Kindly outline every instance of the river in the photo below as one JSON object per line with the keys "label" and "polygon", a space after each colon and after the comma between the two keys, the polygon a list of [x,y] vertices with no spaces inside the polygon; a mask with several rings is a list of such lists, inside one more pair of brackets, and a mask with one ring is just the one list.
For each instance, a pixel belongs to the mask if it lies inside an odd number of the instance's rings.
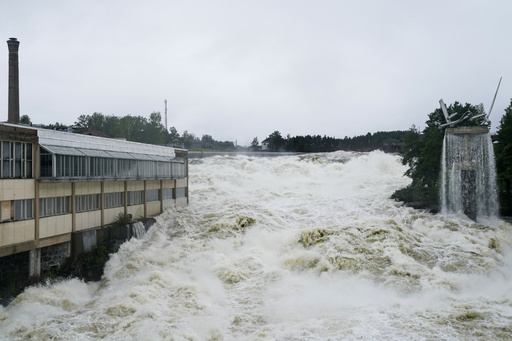
{"label": "river", "polygon": [[130,240],[108,261],[102,281],[88,284],[75,278],[28,288],[7,307],[0,307],[0,340],[362,340],[512,340],[512,225],[497,219],[477,224],[461,215],[435,215],[405,207],[389,198],[394,191],[409,184],[400,157],[379,152],[363,153],[336,152],[332,153],[270,158],[255,158],[244,156],[221,156],[190,160],[190,206],[165,211],[143,238]]}

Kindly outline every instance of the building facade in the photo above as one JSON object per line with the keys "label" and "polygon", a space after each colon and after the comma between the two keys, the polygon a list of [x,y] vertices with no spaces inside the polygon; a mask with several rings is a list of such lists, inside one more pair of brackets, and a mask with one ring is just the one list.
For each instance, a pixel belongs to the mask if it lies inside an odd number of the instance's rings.
{"label": "building facade", "polygon": [[167,208],[188,205],[188,158],[186,150],[50,130],[9,123],[0,123],[0,257],[36,250],[53,245],[71,242],[73,234],[105,228],[116,221],[120,215],[128,215],[135,219],[156,216]]}

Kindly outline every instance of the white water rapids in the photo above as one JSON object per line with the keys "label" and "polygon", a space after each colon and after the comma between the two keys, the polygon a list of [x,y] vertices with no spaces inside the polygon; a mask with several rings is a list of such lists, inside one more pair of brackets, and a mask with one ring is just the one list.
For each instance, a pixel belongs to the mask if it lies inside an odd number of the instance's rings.
{"label": "white water rapids", "polygon": [[6,307],[0,307],[0,340],[335,340],[510,340],[512,336],[512,226],[497,220],[490,226],[476,223],[462,216],[434,215],[404,207],[388,198],[393,192],[409,183],[399,157],[379,152],[364,154],[336,152],[327,154],[269,158],[215,157],[192,161],[190,165],[190,206],[161,214],[143,239],[127,241],[107,264],[101,283],[84,283],[75,279],[29,288]]}

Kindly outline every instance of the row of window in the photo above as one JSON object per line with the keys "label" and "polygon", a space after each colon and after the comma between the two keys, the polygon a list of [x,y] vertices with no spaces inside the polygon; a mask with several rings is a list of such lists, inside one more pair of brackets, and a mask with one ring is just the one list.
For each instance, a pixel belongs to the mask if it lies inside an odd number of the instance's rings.
{"label": "row of window", "polygon": [[104,208],[108,209],[109,208],[121,207],[124,206],[124,192],[117,192],[115,193],[105,193],[104,196]]}
{"label": "row of window", "polygon": [[[4,201],[0,202],[1,207],[0,212],[0,221],[9,221],[16,220],[33,219],[33,199],[20,200]],[[39,216],[44,217],[67,214],[71,214],[71,196],[64,196],[60,197],[39,198],[40,209]],[[77,195],[75,198],[75,209],[77,213],[98,210],[100,209],[100,194],[90,194],[86,195]],[[104,208],[124,207],[124,192],[116,192],[114,193],[104,193]],[[128,201],[128,206],[135,205],[139,205],[144,203],[144,191],[131,191],[127,193]],[[146,196],[147,202],[154,202],[160,200],[160,189],[146,190]],[[162,192],[162,199],[165,200],[173,199],[173,188],[165,188]],[[186,188],[175,188],[175,198],[186,197]]]}
{"label": "row of window", "polygon": [[32,178],[32,143],[5,141],[0,141],[0,177],[5,179],[8,178]]}
{"label": "row of window", "polygon": [[91,211],[100,209],[100,194],[89,194],[87,195],[77,195],[75,198],[75,209],[77,213],[82,212]]}
{"label": "row of window", "polygon": [[[59,155],[54,156],[50,153],[42,150],[41,155],[41,177],[87,177],[110,178],[172,178],[182,178],[186,176],[185,162],[170,162],[139,160],[118,159],[98,157]],[[55,171],[53,168],[53,161],[55,158]]]}
{"label": "row of window", "polygon": [[24,220],[25,219],[33,219],[33,199],[23,199],[25,200],[20,200],[2,201],[1,203],[0,217],[0,221]]}
{"label": "row of window", "polygon": [[58,215],[67,214],[71,213],[71,196],[65,196],[61,197],[41,198],[39,199],[40,205],[40,211],[39,216],[44,217]]}
{"label": "row of window", "polygon": [[[186,176],[186,168],[184,162],[169,162],[142,160],[133,160],[83,156],[69,155],[54,155],[47,151],[43,148],[40,155],[41,177],[65,177],[132,178],[136,177],[141,178],[182,178]],[[33,178],[33,144],[24,142],[0,141],[0,178]]]}

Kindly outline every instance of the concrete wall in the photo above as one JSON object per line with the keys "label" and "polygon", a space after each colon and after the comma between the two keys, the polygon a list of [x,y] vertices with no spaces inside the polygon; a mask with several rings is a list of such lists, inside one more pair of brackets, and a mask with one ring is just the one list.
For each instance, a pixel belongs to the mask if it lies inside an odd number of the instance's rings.
{"label": "concrete wall", "polygon": [[33,241],[35,238],[35,220],[20,220],[22,221],[5,222],[0,225],[0,247],[9,245]]}
{"label": "concrete wall", "polygon": [[35,179],[2,179],[2,185],[0,189],[0,201],[13,200],[30,199],[34,198],[35,190]]}
{"label": "concrete wall", "polygon": [[147,203],[147,205],[146,212],[147,216],[155,216],[161,213],[161,205],[160,201],[156,202],[151,202]]}
{"label": "concrete wall", "polygon": [[132,219],[140,219],[144,218],[144,205],[134,205],[132,206],[128,206],[127,209],[127,214],[132,216]]}
{"label": "concrete wall", "polygon": [[101,182],[79,182],[75,183],[75,195],[99,194],[101,193]]}
{"label": "concrete wall", "polygon": [[124,192],[124,181],[106,181],[108,182],[104,182],[104,192],[107,193]]}
{"label": "concrete wall", "polygon": [[185,187],[187,187],[188,179],[186,178],[182,178],[180,179],[176,179],[176,188]]}
{"label": "concrete wall", "polygon": [[41,183],[39,186],[39,197],[42,198],[57,197],[68,196],[72,196],[72,183]]}
{"label": "concrete wall", "polygon": [[105,209],[104,212],[104,224],[106,225],[111,224],[116,221],[118,217],[120,214],[124,214],[124,207],[114,207],[116,208]]}
{"label": "concrete wall", "polygon": [[144,190],[144,181],[128,181],[127,184],[127,191],[133,191]]}
{"label": "concrete wall", "polygon": [[72,214],[68,214],[64,215],[52,216],[39,219],[39,238],[42,239],[54,236],[72,232]]}
{"label": "concrete wall", "polygon": [[159,189],[160,189],[161,185],[161,181],[159,180],[152,180],[154,181],[149,180],[151,181],[146,181],[146,190]]}

